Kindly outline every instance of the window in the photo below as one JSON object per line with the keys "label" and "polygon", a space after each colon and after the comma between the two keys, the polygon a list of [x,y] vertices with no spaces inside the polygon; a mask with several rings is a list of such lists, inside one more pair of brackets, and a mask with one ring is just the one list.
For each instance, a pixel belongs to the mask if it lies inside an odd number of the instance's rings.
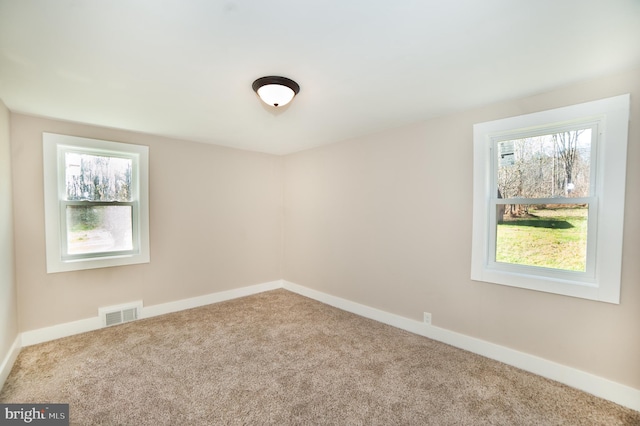
{"label": "window", "polygon": [[629,94],[578,105],[474,125],[474,207],[471,279],[619,304],[628,121],[629,117]]}
{"label": "window", "polygon": [[148,223],[148,147],[54,134],[43,133],[46,242],[47,254],[47,272],[56,272],[124,265],[149,262]]}

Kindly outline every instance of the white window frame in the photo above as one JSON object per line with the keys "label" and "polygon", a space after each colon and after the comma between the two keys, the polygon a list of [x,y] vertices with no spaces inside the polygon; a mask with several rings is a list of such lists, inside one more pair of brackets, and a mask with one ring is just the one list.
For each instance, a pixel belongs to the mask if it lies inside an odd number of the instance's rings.
{"label": "white window frame", "polygon": [[[482,123],[474,124],[473,220],[471,274],[472,280],[516,287],[617,304],[620,302],[620,292],[627,152],[630,94],[618,96],[571,106]],[[589,204],[587,262],[586,272],[576,272],[495,262],[496,214],[497,193],[493,194],[496,187],[495,179],[497,163],[494,152],[497,141],[551,133],[581,126],[592,126],[596,133],[592,133],[591,194],[584,201]],[[556,199],[539,199],[540,203],[558,203]]]}
{"label": "white window frame", "polygon": [[[43,158],[47,273],[52,273],[145,263],[150,262],[149,244],[148,147],[144,146],[49,133],[43,133]],[[75,203],[66,200],[65,152],[78,152],[95,155],[124,157],[132,159],[132,200],[121,205],[131,205],[132,211],[133,249],[125,252],[99,253],[94,255],[70,256],[66,254],[67,239],[66,230],[66,218],[63,213],[66,205]],[[110,203],[93,203],[97,205],[107,205]]]}

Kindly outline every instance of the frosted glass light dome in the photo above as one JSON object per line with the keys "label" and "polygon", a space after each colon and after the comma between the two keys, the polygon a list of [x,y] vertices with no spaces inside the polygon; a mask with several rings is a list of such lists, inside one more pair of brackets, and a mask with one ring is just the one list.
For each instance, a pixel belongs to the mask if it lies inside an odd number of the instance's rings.
{"label": "frosted glass light dome", "polygon": [[254,91],[258,94],[262,101],[271,106],[277,107],[287,105],[299,91],[300,89],[299,85],[294,81],[285,77],[273,76],[269,76],[256,79],[252,86]]}
{"label": "frosted glass light dome", "polygon": [[266,103],[275,107],[281,106],[285,105],[291,101],[295,95],[294,91],[288,87],[275,84],[271,84],[260,87],[257,92],[260,98]]}

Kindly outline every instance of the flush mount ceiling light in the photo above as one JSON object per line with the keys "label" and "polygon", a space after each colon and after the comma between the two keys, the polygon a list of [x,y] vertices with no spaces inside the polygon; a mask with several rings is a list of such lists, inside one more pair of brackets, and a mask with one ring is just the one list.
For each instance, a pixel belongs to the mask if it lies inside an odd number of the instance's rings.
{"label": "flush mount ceiling light", "polygon": [[252,87],[254,91],[258,94],[262,101],[271,106],[277,107],[286,105],[292,100],[295,95],[299,93],[300,87],[296,82],[286,77],[274,76],[268,76],[259,78],[253,82]]}

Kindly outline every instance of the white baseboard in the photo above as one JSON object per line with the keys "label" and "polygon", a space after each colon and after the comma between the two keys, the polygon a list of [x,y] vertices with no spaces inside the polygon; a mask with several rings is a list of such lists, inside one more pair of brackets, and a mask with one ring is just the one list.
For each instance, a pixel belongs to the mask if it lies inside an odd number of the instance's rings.
{"label": "white baseboard", "polygon": [[[640,412],[640,390],[570,367],[486,341],[390,313],[282,280],[269,282],[146,307],[142,309],[141,318],[147,318],[238,298],[276,289],[282,288],[349,312],[423,336],[496,360],[584,391]],[[102,328],[100,317],[94,317],[25,332],[18,336],[11,349],[0,366],[0,384],[4,383],[18,355],[20,348],[68,336]]]}
{"label": "white baseboard", "polygon": [[8,352],[0,365],[0,390],[3,387],[6,380],[10,373],[22,347],[21,342],[21,336],[22,335],[18,334]]}
{"label": "white baseboard", "polygon": [[640,390],[567,366],[532,355],[469,336],[373,308],[298,285],[287,281],[283,281],[283,288],[346,311],[460,348],[504,363],[541,376],[567,385],[640,412]]}
{"label": "white baseboard", "polygon": [[282,288],[282,281],[279,280],[270,282],[234,289],[176,301],[145,307],[142,309],[141,318],[147,318],[202,306],[247,296],[280,288]]}
{"label": "white baseboard", "polygon": [[[242,297],[275,289],[282,288],[282,280],[269,282],[195,297],[146,307],[143,307],[139,318],[148,318],[169,313]],[[101,317],[97,316],[89,318],[24,332],[22,334],[22,346],[28,346],[53,340],[60,338],[95,330],[103,327]]]}
{"label": "white baseboard", "polygon": [[90,331],[96,330],[102,327],[102,322],[99,316],[84,319],[28,331],[22,333],[22,346],[25,347],[65,337]]}

